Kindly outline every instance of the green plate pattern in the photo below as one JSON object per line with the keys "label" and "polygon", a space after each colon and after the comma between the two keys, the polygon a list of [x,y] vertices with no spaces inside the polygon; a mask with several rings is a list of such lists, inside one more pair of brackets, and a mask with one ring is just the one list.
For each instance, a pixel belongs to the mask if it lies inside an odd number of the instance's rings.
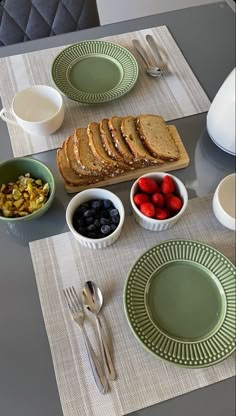
{"label": "green plate pattern", "polygon": [[117,44],[111,42],[96,40],[84,41],[72,45],[63,50],[55,59],[53,63],[51,73],[54,83],[61,92],[72,100],[85,103],[98,103],[110,101],[118,98],[124,95],[133,87],[137,80],[138,74],[138,66],[135,58],[127,49]]}
{"label": "green plate pattern", "polygon": [[161,243],[145,252],[136,262],[129,273],[124,290],[124,305],[127,319],[134,334],[144,347],[158,357],[180,366],[194,368],[207,367],[223,360],[235,351],[236,319],[236,273],[234,265],[223,255],[212,247],[197,241],[187,240],[170,240]]}

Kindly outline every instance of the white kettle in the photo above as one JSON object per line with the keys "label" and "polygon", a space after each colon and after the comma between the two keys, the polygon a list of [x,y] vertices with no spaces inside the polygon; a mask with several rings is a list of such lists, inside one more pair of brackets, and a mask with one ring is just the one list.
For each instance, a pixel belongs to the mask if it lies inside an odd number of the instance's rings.
{"label": "white kettle", "polygon": [[210,107],[209,111],[207,115],[207,131],[214,143],[224,151],[233,155],[236,155],[235,123],[235,84],[236,68],[234,68],[222,85],[216,95]]}

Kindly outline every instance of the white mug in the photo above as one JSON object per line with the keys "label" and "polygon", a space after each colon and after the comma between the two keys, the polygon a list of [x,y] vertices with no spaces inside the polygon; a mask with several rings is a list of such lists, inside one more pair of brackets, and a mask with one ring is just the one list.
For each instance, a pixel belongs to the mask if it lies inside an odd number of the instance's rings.
{"label": "white mug", "polygon": [[[5,122],[16,125],[19,125],[22,129],[30,134],[38,136],[47,136],[59,129],[64,119],[64,106],[61,94],[55,89],[49,86],[41,85],[35,85],[27,88],[17,93],[12,102],[11,110],[7,111],[4,107],[0,112],[0,116]],[[6,115],[7,112],[11,114],[16,120],[9,119]]]}

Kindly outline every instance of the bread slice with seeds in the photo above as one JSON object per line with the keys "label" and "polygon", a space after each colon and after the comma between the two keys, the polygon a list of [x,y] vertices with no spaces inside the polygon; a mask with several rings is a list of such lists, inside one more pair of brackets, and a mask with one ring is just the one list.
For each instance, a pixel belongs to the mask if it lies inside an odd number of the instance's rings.
{"label": "bread slice with seeds", "polygon": [[121,130],[127,144],[137,160],[142,160],[145,165],[160,165],[164,163],[163,161],[157,158],[152,156],[149,152],[144,146],[136,128],[135,119],[135,118],[131,116],[128,116],[123,118],[121,125]]}
{"label": "bread slice with seeds", "polygon": [[[124,163],[124,159],[121,155],[117,150],[114,143],[111,132],[109,129],[108,122],[109,121],[106,117],[105,119],[101,120],[100,125],[99,124],[101,138],[103,146],[108,155],[113,159],[119,162]],[[128,164],[124,164],[124,170],[130,170],[130,166]]]}
{"label": "bread slice with seeds", "polygon": [[126,166],[123,162],[119,162],[114,160],[108,155],[103,146],[101,137],[100,132],[99,124],[95,122],[93,122],[88,125],[87,129],[87,133],[89,138],[89,144],[92,151],[95,157],[108,169],[112,172],[116,174],[120,174],[124,172],[126,169],[127,171]]}
{"label": "bread slice with seeds", "polygon": [[74,149],[74,136],[72,135],[67,138],[65,142],[65,150],[67,159],[72,170],[77,174],[81,176],[91,176],[90,171],[86,171],[88,170],[82,168],[75,154]]}
{"label": "bread slice with seeds", "polygon": [[164,120],[161,116],[155,115],[139,115],[136,119],[136,126],[142,140],[144,144],[149,151],[153,156],[164,160],[171,161],[178,160],[180,156],[179,150],[173,139],[167,126]]}
{"label": "bread slice with seeds", "polygon": [[108,124],[113,140],[114,144],[116,148],[123,158],[125,162],[129,164],[133,164],[134,160],[134,156],[129,149],[123,137],[121,130],[121,125],[123,118],[118,116],[114,116],[109,119]]}
{"label": "bread slice with seeds", "polygon": [[146,161],[145,163],[143,159],[139,159],[135,158],[135,156],[130,150],[126,142],[121,130],[121,124],[123,120],[123,117],[114,116],[109,119],[108,124],[110,130],[114,141],[115,146],[125,160],[125,163],[129,163],[132,168],[132,169],[139,168],[146,166]]}
{"label": "bread slice with seeds", "polygon": [[75,173],[71,168],[68,160],[66,155],[65,146],[65,142],[63,142],[62,147],[57,150],[57,163],[59,171],[62,177],[66,183],[72,186],[82,186],[87,185],[98,182],[98,181],[102,179],[98,177],[86,176],[81,176]]}
{"label": "bread slice with seeds", "polygon": [[75,130],[74,137],[74,149],[75,155],[82,168],[87,171],[93,176],[100,176],[104,175],[105,176],[108,174],[109,170],[104,167],[101,163],[94,155],[90,147],[86,128],[79,128]]}

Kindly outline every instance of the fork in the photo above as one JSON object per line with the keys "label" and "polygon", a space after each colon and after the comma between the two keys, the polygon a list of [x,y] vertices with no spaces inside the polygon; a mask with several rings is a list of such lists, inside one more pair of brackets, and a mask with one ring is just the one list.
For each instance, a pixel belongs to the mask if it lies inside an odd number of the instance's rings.
{"label": "fork", "polygon": [[93,375],[94,379],[99,391],[104,395],[108,390],[108,384],[103,370],[100,363],[97,358],[94,352],[89,340],[84,328],[84,322],[85,316],[84,311],[81,306],[79,299],[74,287],[73,286],[63,289],[63,290],[67,303],[69,309],[71,313],[73,319],[79,326],[82,332],[84,342],[88,356]]}
{"label": "fork", "polygon": [[167,75],[171,73],[170,72],[168,68],[166,63],[164,62],[158,49],[158,47],[152,35],[148,34],[146,36],[146,40],[154,53],[155,53],[158,59],[158,65],[161,70],[163,75]]}

